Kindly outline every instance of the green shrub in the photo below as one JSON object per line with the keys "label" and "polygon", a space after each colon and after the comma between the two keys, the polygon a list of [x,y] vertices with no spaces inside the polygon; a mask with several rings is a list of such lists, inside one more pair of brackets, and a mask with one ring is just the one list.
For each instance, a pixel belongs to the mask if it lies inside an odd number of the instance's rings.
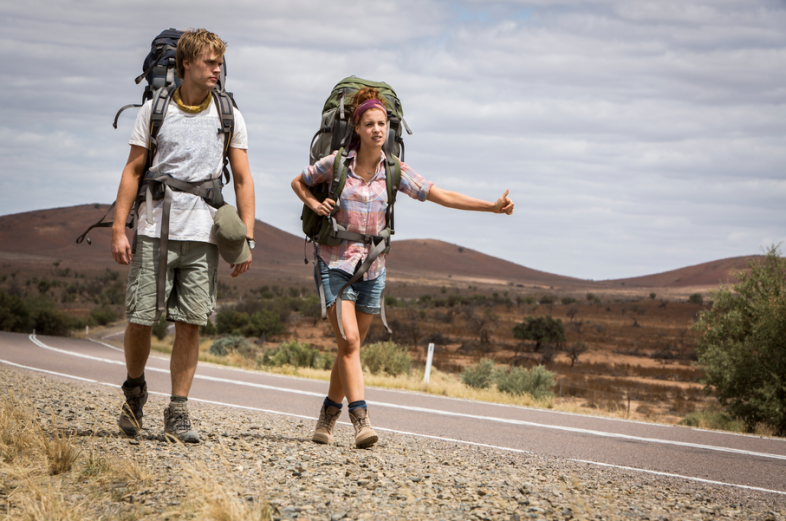
{"label": "green shrub", "polygon": [[257,347],[242,336],[224,336],[215,340],[209,349],[208,353],[218,356],[225,356],[231,352],[236,352],[247,358],[252,358],[256,356],[257,352]]}
{"label": "green shrub", "polygon": [[565,340],[564,328],[561,319],[554,319],[550,316],[543,316],[541,317],[526,317],[524,322],[517,324],[513,327],[513,336],[518,339],[527,340],[532,340],[536,342],[535,351],[538,351],[544,343],[561,345]]}
{"label": "green shrub", "polygon": [[384,297],[385,305],[388,307],[398,307],[402,304],[401,303],[397,298],[391,295],[387,295]]}
{"label": "green shrub", "polygon": [[204,326],[200,326],[200,334],[206,336],[213,336],[217,334],[217,329],[215,325],[209,317],[207,322]]}
{"label": "green shrub", "polygon": [[654,292],[650,292],[649,297],[650,299],[654,300],[656,297],[656,293]]}
{"label": "green shrub", "polygon": [[159,340],[163,340],[166,337],[168,328],[168,323],[166,320],[165,313],[162,313],[158,323],[152,327],[152,334],[156,336]]}
{"label": "green shrub", "polygon": [[703,304],[703,297],[701,293],[694,293],[689,296],[688,301],[689,303],[696,304]]}
{"label": "green shrub", "polygon": [[69,334],[73,324],[73,318],[69,315],[56,309],[53,302],[47,298],[40,295],[27,300],[26,305],[30,315],[30,326],[35,329],[37,334],[60,336],[66,336]]}
{"label": "green shrub", "polygon": [[261,310],[251,314],[244,312],[239,312],[232,309],[219,312],[216,319],[217,334],[252,337],[258,337],[263,334],[270,335],[280,334],[286,331],[286,325],[282,323],[280,313],[267,310]]}
{"label": "green shrub", "polygon": [[321,353],[316,349],[310,347],[309,344],[303,344],[293,340],[292,341],[283,343],[276,348],[267,350],[264,353],[261,360],[261,365],[274,366],[291,365],[297,367],[305,367],[317,369],[331,369],[335,358],[331,353]]}
{"label": "green shrub", "polygon": [[489,387],[493,381],[494,365],[493,361],[489,359],[481,359],[478,363],[464,369],[461,374],[461,382],[464,384],[474,388],[484,389]]}
{"label": "green shrub", "polygon": [[552,295],[548,294],[546,294],[541,296],[538,300],[539,304],[543,305],[547,305],[552,304],[556,301],[556,297]]}
{"label": "green shrub", "polygon": [[562,305],[568,305],[572,304],[576,302],[576,299],[571,297],[565,297],[561,298]]}
{"label": "green shrub", "polygon": [[551,389],[554,386],[556,373],[549,371],[544,367],[540,365],[529,370],[519,367],[510,367],[509,370],[500,370],[495,373],[495,379],[497,386],[500,391],[509,393],[515,395],[528,394],[537,399],[553,396]]}
{"label": "green shrub", "polygon": [[24,302],[20,297],[7,294],[7,293],[0,291],[0,330],[14,332],[25,332],[29,330],[31,317],[28,309]]}
{"label": "green shrub", "polygon": [[393,342],[388,341],[386,342],[378,342],[361,348],[360,355],[362,364],[370,373],[374,374],[385,373],[392,376],[396,376],[402,374],[409,374],[411,370],[411,358],[409,352]]}
{"label": "green shrub", "polygon": [[735,419],[730,415],[722,411],[710,409],[704,409],[706,410],[696,411],[689,414],[678,423],[682,425],[699,428],[730,431],[733,432],[745,432],[745,423],[741,420]]}
{"label": "green shrub", "polygon": [[108,306],[103,306],[94,308],[90,313],[90,317],[93,321],[99,325],[104,326],[119,319],[117,312],[112,308]]}
{"label": "green shrub", "polygon": [[780,437],[786,434],[786,339],[786,258],[782,257],[776,246],[771,246],[763,260],[749,261],[749,271],[735,273],[739,282],[731,288],[723,287],[716,292],[712,292],[713,302],[711,309],[701,311],[694,328],[702,333],[696,347],[699,363],[705,374],[703,381],[707,390],[715,390],[718,401],[732,417],[743,421],[749,431],[753,431],[758,423],[763,422],[773,426]]}

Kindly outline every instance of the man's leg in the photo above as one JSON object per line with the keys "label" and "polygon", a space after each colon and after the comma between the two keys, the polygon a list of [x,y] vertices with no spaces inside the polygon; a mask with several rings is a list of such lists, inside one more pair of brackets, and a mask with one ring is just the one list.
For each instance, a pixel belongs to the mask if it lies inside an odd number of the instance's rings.
{"label": "man's leg", "polygon": [[165,436],[168,440],[189,443],[196,443],[200,442],[198,433],[192,429],[187,401],[197,365],[199,352],[199,324],[204,324],[215,307],[216,295],[216,271],[218,263],[218,252],[216,246],[207,243],[183,241],[175,244],[179,255],[174,272],[173,292],[176,298],[170,298],[167,305],[167,316],[175,322],[175,339],[170,364],[172,391],[171,403],[164,410]]}
{"label": "man's leg", "polygon": [[147,326],[128,322],[124,338],[124,351],[128,376],[134,379],[141,377],[144,373],[145,367],[150,353],[151,345],[151,338],[152,326]]}
{"label": "man's leg", "polygon": [[175,322],[175,339],[170,364],[170,368],[172,387],[172,396],[188,397],[198,362],[199,350],[199,326],[182,322]]}
{"label": "man's leg", "polygon": [[134,436],[140,431],[142,426],[143,408],[147,400],[147,388],[144,376],[145,367],[150,351],[151,333],[152,327],[129,322],[124,337],[124,351],[128,377],[121,387],[126,400],[123,406],[118,423],[122,431],[129,436]]}

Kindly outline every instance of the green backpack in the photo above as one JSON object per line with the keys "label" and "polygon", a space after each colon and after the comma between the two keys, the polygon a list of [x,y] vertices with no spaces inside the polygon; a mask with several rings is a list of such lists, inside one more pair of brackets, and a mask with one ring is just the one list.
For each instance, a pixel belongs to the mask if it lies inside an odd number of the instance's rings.
{"label": "green backpack", "polygon": [[[340,81],[333,89],[324,106],[320,128],[314,136],[310,145],[309,164],[313,164],[337,150],[331,181],[309,188],[313,195],[321,202],[328,198],[338,202],[344,187],[349,166],[348,147],[352,143],[355,133],[350,123],[352,117],[348,103],[359,89],[365,87],[376,88],[385,102],[388,120],[388,135],[384,147],[388,206],[386,212],[386,226],[377,237],[348,231],[337,223],[333,215],[319,216],[304,203],[301,218],[303,231],[307,240],[315,244],[314,261],[315,278],[320,281],[316,259],[316,244],[336,246],[345,240],[361,242],[371,245],[369,255],[353,276],[337,294],[340,294],[364,275],[378,256],[390,251],[390,239],[394,233],[394,206],[401,177],[401,166],[399,155],[403,160],[404,150],[402,128],[412,134],[404,119],[402,105],[394,90],[387,83],[370,81],[351,76]],[[327,319],[324,292],[320,285],[319,291],[322,308],[322,318]],[[391,333],[386,321],[384,302],[382,298],[381,307],[381,317],[386,330]],[[337,306],[338,325],[343,338],[344,334],[341,318],[341,306]]]}

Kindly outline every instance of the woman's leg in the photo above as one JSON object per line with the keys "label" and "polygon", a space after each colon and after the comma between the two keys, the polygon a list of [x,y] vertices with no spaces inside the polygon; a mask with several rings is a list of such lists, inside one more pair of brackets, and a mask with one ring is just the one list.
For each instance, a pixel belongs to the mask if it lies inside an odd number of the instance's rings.
{"label": "woman's leg", "polygon": [[327,311],[337,341],[338,353],[331,374],[328,398],[334,402],[341,403],[346,396],[348,403],[364,400],[364,381],[360,357],[360,348],[369,330],[373,318],[372,314],[356,311],[354,301],[338,300],[336,305],[342,305],[343,328],[346,336],[346,340],[341,337],[337,321],[335,305],[330,307]]}

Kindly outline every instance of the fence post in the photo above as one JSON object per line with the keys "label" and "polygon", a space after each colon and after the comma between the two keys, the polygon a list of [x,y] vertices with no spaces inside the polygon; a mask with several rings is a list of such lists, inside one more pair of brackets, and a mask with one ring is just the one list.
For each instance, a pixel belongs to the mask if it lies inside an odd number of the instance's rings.
{"label": "fence post", "polygon": [[85,336],[87,337],[89,334],[89,327],[87,324],[85,327]]}
{"label": "fence post", "polygon": [[559,398],[561,398],[562,394],[562,383],[560,380],[559,387]]}
{"label": "fence post", "polygon": [[432,365],[434,349],[434,343],[430,343],[428,347],[427,361],[424,376],[424,383],[428,385],[430,378],[430,374]]}

